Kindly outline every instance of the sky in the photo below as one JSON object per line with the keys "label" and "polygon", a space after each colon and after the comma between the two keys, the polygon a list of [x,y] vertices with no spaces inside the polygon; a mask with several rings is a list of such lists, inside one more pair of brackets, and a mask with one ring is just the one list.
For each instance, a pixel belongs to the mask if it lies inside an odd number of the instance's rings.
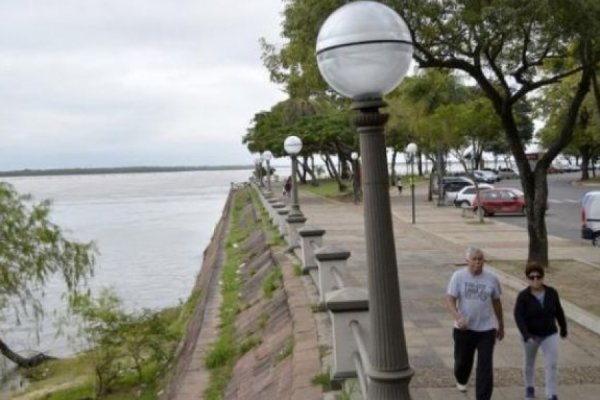
{"label": "sky", "polygon": [[259,38],[263,37],[270,43],[281,46],[282,0],[1,0],[0,5],[0,170],[134,166],[180,166],[251,164],[257,156],[249,153],[241,141],[255,113],[266,110],[286,97],[281,88],[270,82],[268,72],[261,62]]}

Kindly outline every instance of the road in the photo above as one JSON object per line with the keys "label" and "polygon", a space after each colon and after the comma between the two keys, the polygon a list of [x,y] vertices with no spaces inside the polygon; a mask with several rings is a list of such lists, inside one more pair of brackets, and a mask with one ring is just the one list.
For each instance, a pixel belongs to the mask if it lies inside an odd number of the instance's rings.
{"label": "road", "polygon": [[[573,185],[572,182],[580,178],[580,172],[575,173],[557,174],[548,175],[548,185],[549,189],[548,204],[549,208],[546,215],[546,221],[548,234],[568,239],[577,240],[581,240],[580,236],[581,232],[580,211],[580,200],[583,194],[591,190],[600,190],[599,188],[581,186]],[[493,216],[504,222],[523,227],[526,227],[526,219],[521,216]],[[517,178],[513,180],[504,180],[496,183],[495,187],[510,187],[521,188],[520,182]]]}

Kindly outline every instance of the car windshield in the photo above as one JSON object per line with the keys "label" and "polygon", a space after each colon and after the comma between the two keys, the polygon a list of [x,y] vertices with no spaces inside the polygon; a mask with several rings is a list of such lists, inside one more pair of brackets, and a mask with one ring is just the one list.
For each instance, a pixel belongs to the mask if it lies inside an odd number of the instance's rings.
{"label": "car windshield", "polygon": [[507,189],[511,191],[514,193],[514,194],[520,197],[524,197],[524,193],[520,189],[512,188]]}

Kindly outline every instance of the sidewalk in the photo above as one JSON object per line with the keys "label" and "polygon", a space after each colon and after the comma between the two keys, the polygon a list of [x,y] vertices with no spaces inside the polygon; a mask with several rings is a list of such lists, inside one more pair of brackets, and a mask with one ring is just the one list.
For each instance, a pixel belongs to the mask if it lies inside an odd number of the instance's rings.
{"label": "sidewalk", "polygon": [[[400,196],[393,190],[391,196],[405,331],[411,366],[416,371],[411,383],[412,398],[416,400],[453,399],[474,399],[473,375],[466,395],[454,389],[453,364],[452,322],[445,307],[445,289],[450,276],[464,261],[464,251],[469,244],[481,247],[492,261],[497,260],[525,260],[527,253],[528,239],[525,231],[494,219],[492,224],[468,224],[460,209],[436,206],[426,202],[423,193],[418,193],[416,211],[416,224],[412,226],[410,196],[406,193]],[[302,191],[300,197],[301,208],[308,220],[307,225],[326,229],[324,244],[336,243],[347,247],[352,254],[348,262],[348,279],[363,287],[367,286],[362,205],[336,202]],[[596,400],[600,391],[600,336],[570,321],[569,336],[560,346],[559,398],[573,400]],[[522,346],[511,314],[517,290],[523,283],[519,277],[501,273],[504,291],[503,301],[505,314],[506,338],[497,345],[495,353],[495,389],[493,399],[515,400],[523,397],[521,370]],[[600,280],[600,251],[581,243],[550,237],[550,259],[576,259],[585,263]],[[536,390],[539,398],[543,398],[543,364],[539,358]],[[558,288],[561,294],[569,292],[576,294],[578,289],[564,286],[562,282],[549,280],[549,284]],[[593,304],[600,302],[593,298],[587,300]],[[592,315],[594,322],[600,320]]]}

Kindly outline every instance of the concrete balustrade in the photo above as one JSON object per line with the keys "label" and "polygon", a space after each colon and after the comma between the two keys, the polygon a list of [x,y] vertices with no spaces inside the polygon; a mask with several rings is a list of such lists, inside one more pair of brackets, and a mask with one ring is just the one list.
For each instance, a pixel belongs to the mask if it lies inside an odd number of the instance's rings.
{"label": "concrete balustrade", "polygon": [[339,245],[324,245],[314,252],[318,268],[318,277],[319,299],[321,305],[325,305],[325,298],[327,293],[338,288],[335,276],[336,270],[339,275],[340,271],[345,271],[347,260],[350,256],[350,252]]}
{"label": "concrete balustrade", "polygon": [[[365,354],[361,354],[361,346],[362,352],[366,351],[366,345],[370,333],[368,297],[367,289],[355,287],[347,287],[326,293],[325,304],[332,323],[333,347],[333,365],[331,371],[331,377],[334,381],[357,377],[357,368],[355,360],[358,355],[364,364],[363,358]],[[356,340],[351,324],[357,328],[360,335],[360,341]]]}
{"label": "concrete balustrade", "polygon": [[315,256],[315,250],[322,246],[323,240],[323,236],[326,231],[315,227],[306,226],[298,230],[299,239],[301,254],[302,268],[303,274],[308,274],[311,270],[315,270],[318,268]]}
{"label": "concrete balustrade", "polygon": [[274,221],[274,225],[275,223],[278,227],[280,234],[281,237],[285,237],[288,233],[287,224],[286,220],[289,213],[289,209],[283,208],[278,208],[277,211],[278,216]]}

